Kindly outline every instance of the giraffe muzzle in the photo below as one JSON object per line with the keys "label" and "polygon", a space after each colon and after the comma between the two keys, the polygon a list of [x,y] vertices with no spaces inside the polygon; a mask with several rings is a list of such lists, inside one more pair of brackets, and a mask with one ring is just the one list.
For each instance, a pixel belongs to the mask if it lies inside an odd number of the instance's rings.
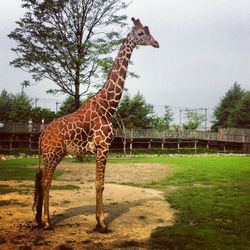
{"label": "giraffe muzzle", "polygon": [[156,41],[155,40],[152,44],[153,47],[156,48],[160,48],[160,46],[158,42]]}
{"label": "giraffe muzzle", "polygon": [[150,44],[155,48],[159,48],[160,47],[158,42],[155,40]]}

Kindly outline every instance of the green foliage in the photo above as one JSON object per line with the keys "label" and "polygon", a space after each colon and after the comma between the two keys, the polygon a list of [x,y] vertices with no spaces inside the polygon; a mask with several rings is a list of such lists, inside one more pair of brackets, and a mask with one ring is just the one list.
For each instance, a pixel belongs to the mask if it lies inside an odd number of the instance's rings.
{"label": "green foliage", "polygon": [[171,106],[165,105],[165,110],[163,116],[155,116],[152,122],[152,127],[158,129],[169,129],[170,125],[170,124],[173,120],[173,113],[170,107]]}
{"label": "green foliage", "polygon": [[18,122],[27,122],[31,115],[32,103],[31,99],[22,91],[21,92],[16,94],[17,95],[10,94],[5,90],[4,89],[1,93],[0,98],[0,121],[7,122],[7,121]]}
{"label": "green foliage", "polygon": [[71,113],[75,111],[75,107],[74,105],[75,101],[73,96],[68,96],[60,106],[59,111],[57,115],[60,117]]}
{"label": "green foliage", "polygon": [[53,120],[56,116],[54,112],[49,110],[50,109],[45,109],[38,107],[33,108],[32,105],[32,101],[22,90],[21,92],[16,94],[17,95],[10,94],[5,90],[3,90],[0,95],[0,121],[3,122],[20,122],[27,123],[30,117],[34,123],[40,123],[43,117],[45,121],[45,123],[47,123]]}
{"label": "green foliage", "polygon": [[126,128],[130,129],[135,128],[151,128],[154,117],[153,105],[146,103],[146,102],[142,94],[138,92],[138,93],[133,96],[132,97],[127,94],[123,97],[118,107],[117,112],[125,127]]}
{"label": "green foliage", "polygon": [[2,90],[0,96],[0,120],[1,122],[5,122],[9,120],[9,114],[11,110],[12,102],[12,98],[14,97],[5,90]]}
{"label": "green foliage", "polygon": [[218,128],[224,128],[236,126],[237,128],[238,126],[233,117],[236,111],[235,110],[236,107],[245,94],[245,90],[241,88],[240,83],[239,85],[236,81],[233,86],[229,89],[221,100],[219,104],[214,111],[214,119],[212,129],[214,130],[218,130]]}
{"label": "green foliage", "polygon": [[45,1],[23,0],[23,7],[26,11],[23,17],[16,22],[17,28],[10,33],[8,37],[16,41],[17,47],[12,49],[19,56],[10,63],[15,67],[24,69],[30,73],[35,81],[39,81],[46,78],[55,83],[55,88],[48,90],[51,93],[62,92],[74,97],[76,109],[80,104],[80,96],[89,90],[89,86],[93,81],[95,84],[98,79],[105,77],[108,70],[111,66],[112,61],[109,56],[117,47],[120,43],[122,34],[121,29],[127,24],[125,22],[127,18],[125,15],[118,15],[119,11],[123,10],[128,6],[121,0],[98,0],[82,1],[78,0],[68,1]]}
{"label": "green foliage", "polygon": [[[75,102],[74,97],[70,96],[68,96],[63,102],[60,106],[59,110],[57,114],[57,117],[59,117],[67,115],[75,111]],[[88,96],[84,99],[80,101],[80,105],[82,105],[85,101],[89,99],[91,95],[86,95]]]}
{"label": "green foliage", "polygon": [[154,116],[152,123],[152,127],[156,129],[166,129],[166,124],[164,118],[165,117],[158,116]]}
{"label": "green foliage", "polygon": [[165,109],[163,118],[165,123],[166,128],[169,128],[170,126],[170,124],[173,120],[173,115],[174,115],[170,107],[171,106],[165,105],[164,109],[165,107]]}
{"label": "green foliage", "polygon": [[187,120],[185,124],[183,124],[184,129],[190,130],[194,130],[198,128],[204,120],[204,115],[199,113],[198,112],[193,110],[188,110],[188,108],[185,112],[185,116],[186,120]]}
{"label": "green foliage", "polygon": [[55,112],[45,108],[46,109],[39,107],[34,107],[36,108],[32,108],[30,117],[31,117],[33,122],[36,123],[41,123],[42,119],[44,119],[45,124],[51,122],[54,118],[55,120],[56,115]]}
{"label": "green foliage", "polygon": [[9,115],[9,120],[13,121],[14,122],[27,122],[31,114],[32,105],[32,101],[24,92],[20,92],[19,94],[13,95],[11,109]]}
{"label": "green foliage", "polygon": [[246,128],[250,128],[250,91],[247,91],[244,96],[240,99],[232,113],[230,120],[232,127]]}

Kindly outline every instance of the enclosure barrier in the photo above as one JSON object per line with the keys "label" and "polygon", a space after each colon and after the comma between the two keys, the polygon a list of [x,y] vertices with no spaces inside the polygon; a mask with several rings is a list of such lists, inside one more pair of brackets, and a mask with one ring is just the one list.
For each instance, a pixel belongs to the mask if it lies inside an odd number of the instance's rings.
{"label": "enclosure barrier", "polygon": [[[177,150],[178,152],[183,149],[188,149],[193,150],[196,154],[198,147],[203,147],[209,150],[210,149],[216,148],[220,151],[228,153],[230,148],[235,148],[237,152],[244,153],[250,153],[250,129],[241,129],[231,128],[229,129],[220,129],[219,132],[186,130],[174,129],[116,129],[114,132],[115,137],[110,150],[114,150],[132,153],[136,150],[150,150],[154,149],[169,150]],[[20,123],[7,123],[0,130],[0,153],[8,153],[22,151],[37,152],[37,144],[40,133],[46,126],[43,124],[32,124],[32,125]]]}

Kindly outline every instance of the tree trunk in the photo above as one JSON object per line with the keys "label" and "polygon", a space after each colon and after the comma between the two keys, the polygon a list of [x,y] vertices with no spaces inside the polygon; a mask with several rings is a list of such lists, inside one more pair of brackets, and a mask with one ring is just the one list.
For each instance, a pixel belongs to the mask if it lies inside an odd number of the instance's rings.
{"label": "tree trunk", "polygon": [[74,94],[75,102],[75,110],[79,109],[80,105],[80,68],[77,64],[76,69],[75,85],[75,96]]}

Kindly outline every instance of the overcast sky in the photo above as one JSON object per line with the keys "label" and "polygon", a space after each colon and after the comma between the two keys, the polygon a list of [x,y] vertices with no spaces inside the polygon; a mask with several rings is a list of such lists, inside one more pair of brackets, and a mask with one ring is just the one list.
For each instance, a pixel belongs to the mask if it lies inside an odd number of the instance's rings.
{"label": "overcast sky", "polygon": [[[148,47],[141,47],[133,52],[132,59],[135,64],[130,66],[130,70],[140,75],[140,79],[127,79],[126,86],[131,94],[140,91],[149,103],[153,104],[156,112],[162,113],[164,105],[170,105],[176,113],[177,120],[179,108],[208,108],[209,115],[227,90],[237,81],[245,89],[250,90],[250,0],[138,0],[134,0],[126,11],[129,19],[133,16],[140,19],[143,24],[149,26],[151,33],[160,45],[159,49]],[[20,83],[24,80],[29,78],[29,74],[9,66],[9,62],[16,56],[10,49],[16,44],[7,38],[7,34],[15,28],[15,21],[25,13],[21,8],[21,0],[11,0],[5,1],[1,0],[0,15],[0,91],[4,88],[9,92],[15,93],[21,90]],[[45,93],[49,87],[43,84],[27,89],[28,96],[39,97],[47,106],[49,101],[41,98],[57,99]],[[57,97],[59,101],[64,98]]]}

